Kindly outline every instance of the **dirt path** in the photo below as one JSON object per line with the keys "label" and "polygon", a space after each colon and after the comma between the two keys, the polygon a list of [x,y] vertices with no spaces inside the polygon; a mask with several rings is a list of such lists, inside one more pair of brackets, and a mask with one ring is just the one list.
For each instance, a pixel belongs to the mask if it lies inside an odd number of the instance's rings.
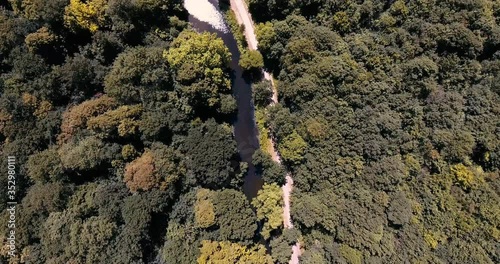
{"label": "dirt path", "polygon": [[[237,20],[240,25],[243,24],[245,28],[245,36],[250,50],[257,50],[257,44],[258,44],[255,33],[254,24],[244,0],[230,0],[230,5],[232,10],[235,14]],[[293,180],[290,173],[285,176],[286,182],[282,187],[284,204],[283,211],[283,219],[284,227],[288,229],[293,228],[290,213],[290,198],[293,187]],[[301,254],[300,244],[298,241],[292,248],[292,255],[289,264],[299,264],[299,257]],[[275,142],[271,137],[268,152],[272,154],[272,158],[276,163],[281,163],[281,158],[275,147]],[[277,92],[272,77],[268,72],[264,71],[264,79],[271,81],[273,88],[272,105],[278,102]]]}

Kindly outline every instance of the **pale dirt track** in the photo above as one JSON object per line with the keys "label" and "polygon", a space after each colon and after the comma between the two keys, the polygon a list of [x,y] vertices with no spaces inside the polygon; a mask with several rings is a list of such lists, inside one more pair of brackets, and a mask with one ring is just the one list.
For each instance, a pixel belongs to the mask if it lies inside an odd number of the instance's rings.
{"label": "pale dirt track", "polygon": [[[254,26],[252,19],[244,0],[230,0],[231,9],[235,13],[238,23],[244,25],[245,29],[245,35],[249,49],[252,50],[257,50],[257,44],[258,44],[255,33]],[[287,173],[286,177],[286,183],[282,187],[284,204],[283,211],[283,219],[284,227],[288,229],[293,227],[290,214],[290,198],[293,187],[293,180],[290,173]],[[292,255],[289,264],[298,264],[301,251],[299,241],[292,248]],[[272,154],[272,159],[276,162],[281,163],[281,158],[275,147],[275,141],[271,138],[271,143],[268,151]],[[278,103],[277,92],[273,80],[268,72],[264,71],[264,78],[272,82],[273,86],[273,90],[272,103]]]}

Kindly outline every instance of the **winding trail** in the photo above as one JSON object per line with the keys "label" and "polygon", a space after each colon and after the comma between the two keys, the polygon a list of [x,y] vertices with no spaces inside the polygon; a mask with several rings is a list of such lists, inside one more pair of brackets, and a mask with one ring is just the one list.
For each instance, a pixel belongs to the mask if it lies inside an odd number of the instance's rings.
{"label": "winding trail", "polygon": [[[237,20],[240,25],[243,24],[245,29],[244,33],[250,50],[257,50],[258,40],[257,42],[253,21],[244,0],[230,0],[230,5],[232,10],[235,14]],[[293,180],[290,173],[288,172],[285,177],[286,181],[285,185],[282,186],[284,206],[283,209],[283,219],[284,227],[288,229],[293,228],[290,212],[290,199],[293,188]],[[289,264],[298,264],[301,253],[300,243],[298,242],[292,246],[292,255]],[[281,158],[275,146],[275,140],[271,137],[268,151],[271,155],[274,161],[281,164]],[[264,71],[264,79],[271,81],[273,89],[272,104],[276,104],[278,101],[277,91],[272,77],[268,72]]]}

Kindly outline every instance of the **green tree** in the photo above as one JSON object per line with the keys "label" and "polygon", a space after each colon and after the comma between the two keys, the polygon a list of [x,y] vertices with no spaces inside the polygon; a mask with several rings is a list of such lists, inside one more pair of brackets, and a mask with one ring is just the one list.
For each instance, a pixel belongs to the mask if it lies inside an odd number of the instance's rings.
{"label": "green tree", "polygon": [[[300,231],[299,232],[296,228],[292,229],[284,229],[282,234],[280,236],[272,238],[270,242],[271,251],[271,255],[276,262],[280,263],[285,263],[289,262],[292,254],[292,247],[296,244],[298,239],[300,235]],[[309,263],[311,262],[306,262]]]}
{"label": "green tree", "polygon": [[410,201],[406,198],[404,192],[396,192],[393,196],[390,204],[388,210],[388,220],[393,224],[399,226],[403,226],[409,222],[412,215],[412,210]]}
{"label": "green tree", "polygon": [[112,158],[109,152],[111,146],[106,144],[101,140],[94,137],[88,137],[77,143],[72,143],[74,142],[64,144],[59,150],[59,154],[61,161],[64,170],[73,170],[82,171],[94,169],[101,165],[106,161],[108,161]]}
{"label": "green tree", "polygon": [[105,78],[104,87],[104,91],[110,96],[117,99],[122,102],[127,102],[134,103],[141,102],[145,103],[158,101],[165,97],[165,92],[173,89],[173,86],[170,68],[162,57],[162,49],[155,47],[138,47],[127,49],[116,58],[110,71]]}
{"label": "green tree", "polygon": [[252,157],[252,161],[256,169],[256,173],[260,175],[266,183],[270,184],[274,183],[280,186],[285,183],[285,178],[286,172],[283,166],[277,162],[273,161],[271,155],[265,152],[258,148],[254,153]]}
{"label": "green tree", "polygon": [[[243,243],[250,244],[258,227],[256,223],[257,221],[254,211],[252,209],[248,200],[242,192],[229,189],[224,189],[226,190],[219,191],[213,194],[213,202],[215,210],[217,225],[219,226],[218,235],[218,239],[221,240],[238,241]],[[234,208],[240,208],[235,211]]]}
{"label": "green tree", "polygon": [[264,66],[264,63],[263,58],[260,52],[256,50],[246,50],[246,51],[242,53],[239,62],[240,68],[241,66],[243,70],[248,71],[256,71],[260,69]]}
{"label": "green tree", "polygon": [[133,136],[137,134],[139,129],[139,123],[138,119],[141,114],[143,109],[141,105],[124,105],[116,109],[110,110],[101,115],[90,118],[87,122],[87,128],[92,131],[94,131],[97,135],[107,137],[117,134],[121,137],[129,137]]}
{"label": "green tree", "polygon": [[30,156],[27,163],[27,172],[31,179],[37,182],[45,183],[46,182],[56,182],[61,180],[65,178],[62,166],[61,160],[58,153],[56,148],[51,148]]}
{"label": "green tree", "polygon": [[272,89],[272,85],[270,81],[263,81],[252,85],[253,91],[253,99],[255,106],[262,107],[264,107],[270,104],[273,93]]}
{"label": "green tree", "polygon": [[84,221],[77,221],[72,224],[70,228],[70,236],[68,249],[70,256],[70,260],[83,263],[95,263],[105,260],[105,249],[109,245],[117,230],[116,224],[109,222],[109,220],[93,216]]}
{"label": "green tree", "polygon": [[307,146],[307,144],[295,130],[293,133],[284,138],[282,142],[278,145],[278,149],[283,158],[285,162],[292,164],[298,164],[302,162],[304,158],[304,152]]}
{"label": "green tree", "polygon": [[231,87],[229,78],[227,71],[231,58],[231,54],[221,39],[210,33],[199,33],[189,30],[185,30],[172,42],[170,49],[164,52],[164,56],[170,65],[177,73],[176,79],[185,86],[182,90],[193,104],[200,104],[211,107],[218,105],[220,100],[219,95],[223,93],[229,93]]}
{"label": "green tree", "polygon": [[241,178],[238,178],[239,162],[239,158],[237,152],[236,143],[233,138],[231,128],[225,125],[219,125],[212,118],[205,123],[193,126],[189,131],[187,136],[183,142],[181,149],[188,158],[187,163],[188,173],[188,177],[203,187],[209,187],[212,189],[217,189],[236,185],[241,183]]}

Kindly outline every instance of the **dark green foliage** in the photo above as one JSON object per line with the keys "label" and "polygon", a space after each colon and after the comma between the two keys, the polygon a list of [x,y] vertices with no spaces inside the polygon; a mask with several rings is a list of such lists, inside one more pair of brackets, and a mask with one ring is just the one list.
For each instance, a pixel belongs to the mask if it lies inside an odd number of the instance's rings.
{"label": "dark green foliage", "polygon": [[273,95],[272,87],[271,83],[268,81],[262,81],[252,85],[253,91],[253,97],[254,105],[260,107],[264,107],[268,105],[271,101],[272,93]]}
{"label": "dark green foliage", "polygon": [[[228,189],[215,193],[212,199],[214,204],[217,223],[219,227],[218,236],[218,240],[241,241],[239,242],[249,243],[252,241],[257,229],[257,220],[254,212],[250,206],[249,202],[242,192]],[[233,208],[239,208],[236,212]]]}
{"label": "dark green foliage", "polygon": [[[249,0],[248,5],[255,21],[260,52],[243,52],[241,67],[256,71],[263,67],[272,73],[280,102],[268,107],[272,93],[268,81],[253,84],[253,102],[260,110],[262,127],[267,125],[284,162],[280,166],[260,149],[252,156],[256,173],[276,191],[284,182],[285,168],[295,180],[290,205],[294,229],[282,229],[279,192],[263,194],[255,212],[241,190],[246,164],[241,162],[230,123],[237,108],[231,85],[231,53],[218,36],[184,29],[189,25],[181,0],[98,1],[40,0],[0,0],[0,145],[3,169],[7,167],[5,156],[16,155],[17,244],[24,263],[196,263],[203,244],[205,256],[215,251],[210,246],[250,250],[264,238],[275,262],[288,264],[292,245],[299,239],[303,250],[300,263],[499,263],[499,195],[500,140],[498,130],[500,111],[500,3],[489,0],[409,1],[324,1]],[[91,2],[100,10],[91,10],[91,19],[64,16],[69,3],[74,7]],[[2,219],[6,218],[6,188],[0,188]],[[2,250],[0,263],[8,262]],[[8,186],[3,176],[0,186]]]}
{"label": "dark green foliage", "polygon": [[283,166],[273,161],[271,156],[259,149],[255,151],[252,157],[253,163],[256,169],[256,173],[260,175],[266,183],[275,183],[279,185],[283,185],[285,181],[285,176],[286,172]]}
{"label": "dark green foliage", "polygon": [[[300,236],[300,232],[296,229],[284,229],[281,235],[272,239],[270,243],[271,250],[271,254],[274,260],[275,260],[279,263],[287,263],[290,259],[292,252],[292,247],[296,242]],[[313,262],[306,262],[309,263],[315,263]]]}
{"label": "dark green foliage", "polygon": [[236,186],[241,183],[238,173],[240,166],[239,158],[237,152],[236,143],[233,138],[232,134],[231,127],[224,125],[217,124],[212,118],[206,122],[195,125],[189,131],[187,136],[182,145],[182,149],[188,158],[187,166],[188,170],[188,177],[194,180],[196,184],[213,189],[223,187]]}
{"label": "dark green foliage", "polygon": [[165,91],[173,89],[172,85],[171,74],[166,62],[162,57],[162,48],[153,48],[139,47],[127,50],[117,57],[110,72],[106,77],[105,84],[105,92],[111,96],[123,102],[143,102],[145,103],[161,99]]}
{"label": "dark green foliage", "polygon": [[397,192],[391,197],[391,201],[389,205],[387,215],[388,215],[388,219],[393,225],[400,226],[404,225],[408,223],[412,215],[411,203],[405,196],[404,192]]}

